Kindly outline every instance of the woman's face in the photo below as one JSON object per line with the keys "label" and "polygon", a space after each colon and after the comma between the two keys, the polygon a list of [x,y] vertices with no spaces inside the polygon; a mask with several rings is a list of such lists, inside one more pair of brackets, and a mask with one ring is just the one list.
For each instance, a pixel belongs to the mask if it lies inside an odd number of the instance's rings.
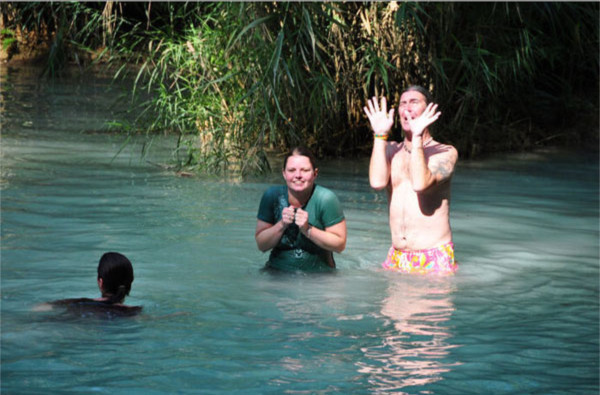
{"label": "woman's face", "polygon": [[296,192],[303,192],[309,190],[313,187],[317,172],[313,167],[308,157],[300,155],[293,155],[288,158],[285,169],[283,171],[283,176],[289,189]]}

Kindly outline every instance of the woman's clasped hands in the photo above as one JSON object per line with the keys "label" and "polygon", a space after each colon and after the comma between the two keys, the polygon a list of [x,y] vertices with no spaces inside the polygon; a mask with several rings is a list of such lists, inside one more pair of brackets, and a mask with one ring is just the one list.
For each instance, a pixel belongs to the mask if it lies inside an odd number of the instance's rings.
{"label": "woman's clasped hands", "polygon": [[308,228],[309,223],[308,222],[308,213],[300,208],[295,208],[291,205],[282,210],[282,220],[285,227],[286,227],[292,224],[296,224],[301,230],[306,231]]}

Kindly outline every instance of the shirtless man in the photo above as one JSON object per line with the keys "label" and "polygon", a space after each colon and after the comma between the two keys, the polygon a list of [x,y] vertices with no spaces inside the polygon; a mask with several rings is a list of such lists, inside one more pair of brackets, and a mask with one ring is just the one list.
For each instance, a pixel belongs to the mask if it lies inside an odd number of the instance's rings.
{"label": "shirtless man", "polygon": [[432,273],[449,274],[454,272],[457,268],[455,261],[449,217],[450,183],[458,156],[456,148],[434,141],[428,128],[442,113],[437,111],[437,105],[431,102],[429,92],[420,86],[410,86],[401,96],[398,110],[401,124],[405,137],[401,143],[387,141],[394,122],[394,108],[387,112],[386,97],[381,97],[381,107],[375,97],[369,101],[364,109],[374,133],[374,141],[369,170],[369,178],[371,187],[377,190],[387,188],[392,246],[383,265],[385,269],[401,271],[407,273]]}

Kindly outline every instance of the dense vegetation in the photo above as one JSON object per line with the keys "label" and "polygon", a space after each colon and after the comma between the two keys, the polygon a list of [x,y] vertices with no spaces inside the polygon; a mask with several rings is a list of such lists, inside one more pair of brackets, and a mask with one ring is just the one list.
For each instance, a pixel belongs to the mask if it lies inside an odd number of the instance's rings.
{"label": "dense vegetation", "polygon": [[455,145],[463,157],[508,150],[525,150],[550,143],[598,147],[598,72],[599,68],[598,3],[509,3],[285,2],[217,2],[213,3],[109,2],[30,2],[1,4],[3,48],[15,54],[19,49],[20,39],[31,35],[50,44],[45,56],[47,76],[56,76],[69,61],[83,65],[100,62],[113,67],[115,78],[122,78],[133,70],[136,92],[150,93],[150,99],[140,107],[140,116],[132,130],[176,133],[179,137],[180,165],[215,172],[235,168],[245,173],[268,168],[267,151],[279,151],[299,143],[310,146],[321,156],[355,156],[369,153],[371,138],[362,108],[367,97],[384,94],[395,104],[402,87],[416,83],[431,89],[444,114],[433,130],[437,140]]}

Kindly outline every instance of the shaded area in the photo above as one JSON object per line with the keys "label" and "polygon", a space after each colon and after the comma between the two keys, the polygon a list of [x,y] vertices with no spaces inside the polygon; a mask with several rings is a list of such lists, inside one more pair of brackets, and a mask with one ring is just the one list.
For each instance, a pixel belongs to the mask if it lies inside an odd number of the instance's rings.
{"label": "shaded area", "polygon": [[598,3],[268,3],[189,3],[111,2],[1,3],[3,48],[10,57],[25,51],[25,42],[44,48],[45,75],[57,76],[71,63],[81,68],[99,62],[111,67],[115,79],[132,72],[136,82],[133,92],[148,92],[152,96],[141,101],[134,124],[114,124],[125,132],[146,131],[177,134],[179,142],[176,152],[179,166],[212,172],[235,171],[246,173],[270,169],[269,153],[277,153],[300,142],[309,145],[319,156],[356,157],[369,153],[371,137],[362,112],[365,98],[386,93],[394,103],[402,86],[418,83],[431,89],[443,113],[433,132],[437,139],[456,146],[463,157],[475,157],[498,151],[521,151],[547,145],[565,145],[598,149]]}

